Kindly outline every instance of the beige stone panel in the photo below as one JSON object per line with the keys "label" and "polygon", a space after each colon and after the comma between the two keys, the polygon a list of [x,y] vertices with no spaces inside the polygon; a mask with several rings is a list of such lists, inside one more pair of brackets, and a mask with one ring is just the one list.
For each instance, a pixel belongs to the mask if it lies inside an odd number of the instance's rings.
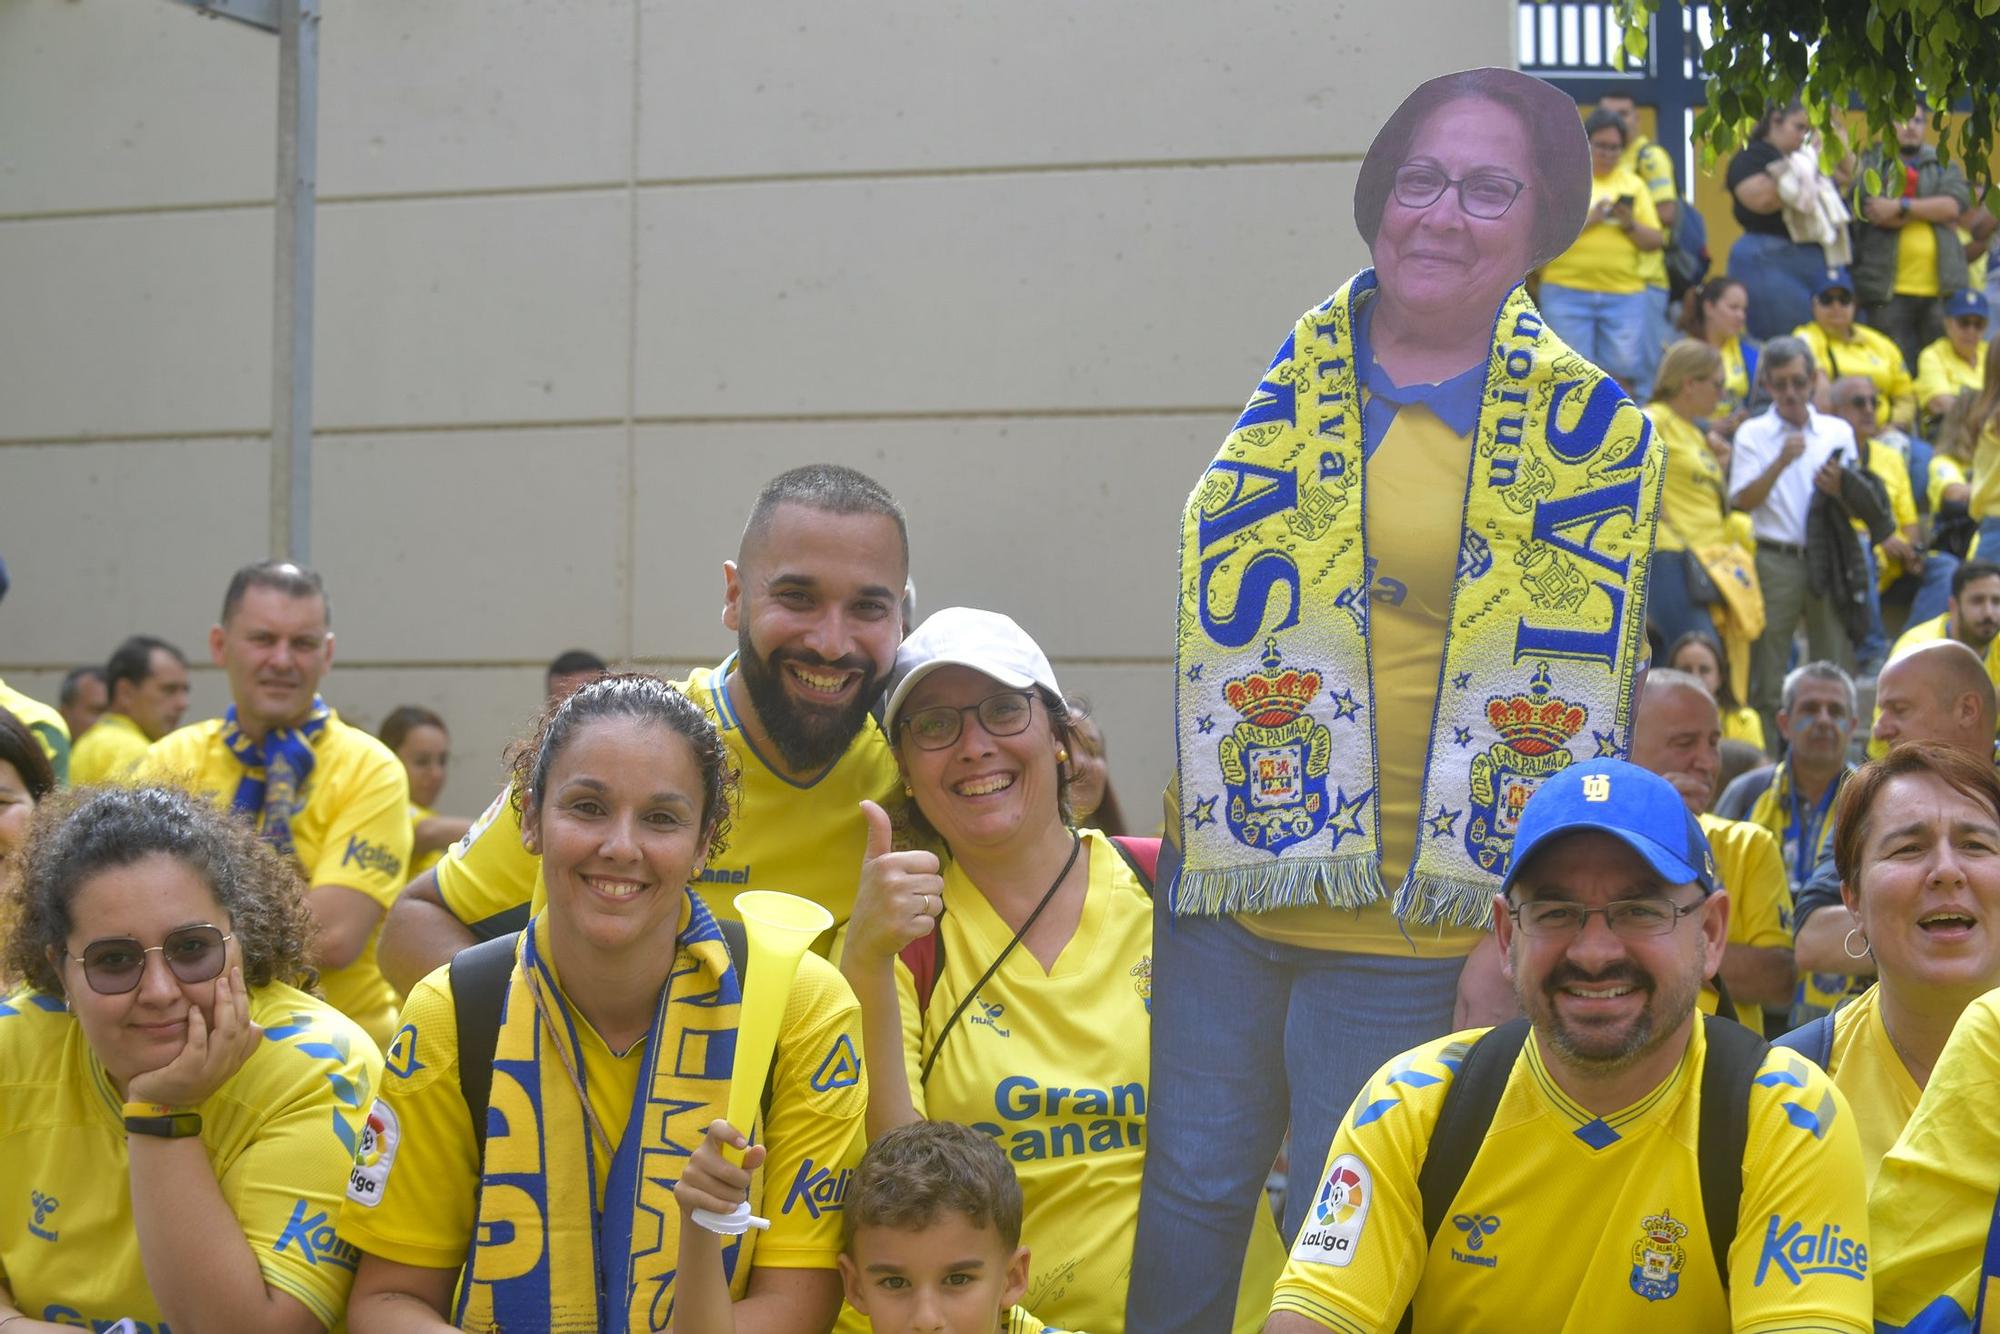
{"label": "beige stone panel", "polygon": [[633,111],[633,0],[430,0],[416,4],[329,6],[322,30],[321,190],[325,195],[415,193],[626,181],[630,163]]}
{"label": "beige stone panel", "polygon": [[583,644],[609,656],[620,648],[627,588],[621,566],[626,513],[624,497],[625,439],[622,427],[324,437],[317,443],[312,550],[334,600],[338,654],[357,662],[544,662],[563,649]]}
{"label": "beige stone panel", "polygon": [[502,754],[515,737],[529,735],[542,702],[543,676],[540,665],[426,667],[365,665],[337,667],[326,679],[325,695],[345,720],[374,734],[391,709],[408,704],[430,708],[445,720],[451,739],[451,763],[440,806],[442,813],[475,817],[504,785]]}
{"label": "beige stone panel", "polygon": [[1085,695],[1106,739],[1114,788],[1130,834],[1145,836],[1157,834],[1162,817],[1161,794],[1174,766],[1174,738],[1172,666],[1165,660],[1114,665],[1075,664],[1058,660],[1052,664],[1066,695]]}
{"label": "beige stone panel", "polygon": [[727,652],[734,640],[720,627],[721,561],[733,557],[750,505],[763,482],[790,467],[823,460],[859,468],[892,490],[908,514],[920,616],[947,605],[975,605],[1014,615],[1052,656],[1127,659],[1170,655],[1175,552],[1181,504],[1228,426],[1227,413],[1152,417],[726,424],[641,428],[637,435],[635,581],[634,644],[639,653],[684,656]]}
{"label": "beige stone panel", "polygon": [[268,199],[274,194],[277,40],[232,21],[206,21],[191,10],[160,0],[17,0],[0,6],[0,143],[0,214]]}
{"label": "beige stone panel", "polygon": [[33,440],[70,436],[173,433],[193,436],[216,432],[270,429],[271,212],[261,209],[0,223],[0,272],[7,318],[0,320],[0,440]]}
{"label": "beige stone panel", "polygon": [[1207,407],[1242,403],[1299,313],[1319,301],[1367,259],[1351,225],[1352,164],[764,184],[652,190],[641,194],[637,364],[639,415],[741,415],[1025,409]]}
{"label": "beige stone panel", "polygon": [[1494,0],[1335,1],[1259,0],[1165,8],[1138,0],[1083,4],[1049,0],[994,5],[974,0],[910,0],[833,8],[794,0],[759,6],[702,6],[696,23],[685,0],[643,0],[641,177],[665,178],[1341,154],[1359,155],[1400,98],[1426,77],[1470,66],[1512,62],[1513,6]]}
{"label": "beige stone panel", "polygon": [[621,417],[625,411],[628,319],[628,203],[621,192],[329,205],[322,210],[315,418],[322,427],[584,420]]}
{"label": "beige stone panel", "polygon": [[268,446],[261,440],[177,440],[144,442],[0,447],[0,544],[13,584],[0,610],[0,663],[70,665],[103,662],[121,640],[132,633],[150,633],[176,643],[194,660],[207,661],[206,638],[233,570],[268,553]]}

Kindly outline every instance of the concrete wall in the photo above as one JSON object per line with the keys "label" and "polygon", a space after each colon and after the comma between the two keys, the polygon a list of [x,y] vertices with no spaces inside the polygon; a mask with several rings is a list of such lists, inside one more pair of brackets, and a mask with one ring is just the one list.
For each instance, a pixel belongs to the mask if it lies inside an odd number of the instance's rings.
{"label": "concrete wall", "polygon": [[[1150,820],[1171,758],[1168,663],[1177,511],[1290,322],[1366,260],[1349,217],[1355,166],[1384,116],[1414,84],[1443,70],[1512,60],[1513,0],[1247,0],[1211,4],[941,0],[700,5],[663,0],[456,0],[364,5],[330,0],[323,28],[314,547],[335,600],[338,659],[328,698],[365,726],[405,700],[436,706],[453,726],[460,765],[444,804],[467,814],[485,802],[504,739],[539,702],[541,664],[569,645],[667,669],[717,660],[733,643],[720,624],[721,570],[757,486],[783,467],[828,458],[870,471],[907,504],[922,607],[966,603],[1010,611],[1049,651],[1066,688],[1095,696],[1128,810]],[[0,0],[0,546],[15,584],[0,613],[0,676],[50,699],[62,668],[104,657],[126,632],[161,633],[199,655],[229,570],[266,553],[276,39],[157,0]],[[197,714],[226,704],[218,672],[196,674]]]}

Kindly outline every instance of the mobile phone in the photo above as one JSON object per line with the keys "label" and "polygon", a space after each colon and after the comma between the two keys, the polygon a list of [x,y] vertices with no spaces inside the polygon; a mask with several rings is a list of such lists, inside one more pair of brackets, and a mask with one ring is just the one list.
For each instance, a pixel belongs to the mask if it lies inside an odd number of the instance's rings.
{"label": "mobile phone", "polygon": [[1618,197],[1616,202],[1620,205],[1627,208],[1633,207],[1636,201],[1636,196],[1629,194],[1625,194]]}

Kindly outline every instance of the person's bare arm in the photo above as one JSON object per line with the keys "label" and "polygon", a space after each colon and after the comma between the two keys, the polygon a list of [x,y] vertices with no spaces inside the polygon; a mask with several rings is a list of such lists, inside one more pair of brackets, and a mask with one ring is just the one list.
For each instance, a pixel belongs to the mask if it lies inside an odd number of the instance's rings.
{"label": "person's bare arm", "polygon": [[1760,172],[1745,178],[1733,188],[1733,194],[1747,211],[1758,214],[1773,214],[1780,211],[1782,204],[1775,178],[1767,172]]}
{"label": "person's bare arm", "polygon": [[378,962],[387,980],[402,994],[406,996],[419,980],[449,960],[460,950],[477,943],[477,936],[444,905],[433,868],[410,882],[389,912],[378,943]]}
{"label": "person's bare arm", "polygon": [[436,1334],[454,1329],[443,1313],[451,1302],[458,1271],[408,1265],[364,1253],[357,1271],[347,1311],[348,1328],[352,1334]]}
{"label": "person's bare arm", "polygon": [[378,902],[360,890],[337,884],[315,885],[309,892],[307,902],[318,927],[313,957],[314,964],[324,970],[348,967],[361,957],[384,910]]}
{"label": "person's bare arm", "polygon": [[1791,999],[1796,978],[1793,951],[1783,946],[1755,946],[1730,942],[1726,947],[1720,971],[1734,1001],[1774,1006],[1786,1003]]}
{"label": "person's bare arm", "polygon": [[434,816],[417,823],[414,828],[413,855],[418,857],[450,847],[469,831],[473,822],[462,817]]}
{"label": "person's bare arm", "polygon": [[1271,1316],[1264,1327],[1264,1334],[1328,1334],[1328,1328],[1302,1315],[1292,1312],[1280,1312]]}
{"label": "person's bare arm", "polygon": [[1872,956],[1853,958],[1847,953],[1845,942],[1858,923],[1848,908],[1837,904],[1819,908],[1797,927],[1794,950],[1797,968],[1802,971],[1855,976],[1873,976],[1876,970]]}

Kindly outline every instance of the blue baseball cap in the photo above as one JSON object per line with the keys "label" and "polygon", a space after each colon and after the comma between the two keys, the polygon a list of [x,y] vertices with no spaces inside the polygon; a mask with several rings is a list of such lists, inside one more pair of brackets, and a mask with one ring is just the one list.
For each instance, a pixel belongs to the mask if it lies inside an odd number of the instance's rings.
{"label": "blue baseball cap", "polygon": [[1854,286],[1846,268],[1829,270],[1814,286],[1812,294],[1814,300],[1820,300],[1828,293],[1836,290],[1844,292],[1851,300],[1854,296]]}
{"label": "blue baseball cap", "polygon": [[1947,318],[1974,316],[1983,319],[1990,319],[1989,303],[1983,292],[1968,288],[1955,293],[1947,299],[1944,305],[1944,313]]}
{"label": "blue baseball cap", "polygon": [[1699,884],[1706,895],[1717,888],[1713,858],[1706,836],[1675,788],[1664,778],[1631,762],[1615,759],[1596,759],[1567,766],[1546,778],[1523,807],[1515,835],[1511,861],[1501,892],[1510,890],[1518,872],[1542,846],[1566,834],[1590,829],[1610,834],[1629,845],[1669,884]]}

